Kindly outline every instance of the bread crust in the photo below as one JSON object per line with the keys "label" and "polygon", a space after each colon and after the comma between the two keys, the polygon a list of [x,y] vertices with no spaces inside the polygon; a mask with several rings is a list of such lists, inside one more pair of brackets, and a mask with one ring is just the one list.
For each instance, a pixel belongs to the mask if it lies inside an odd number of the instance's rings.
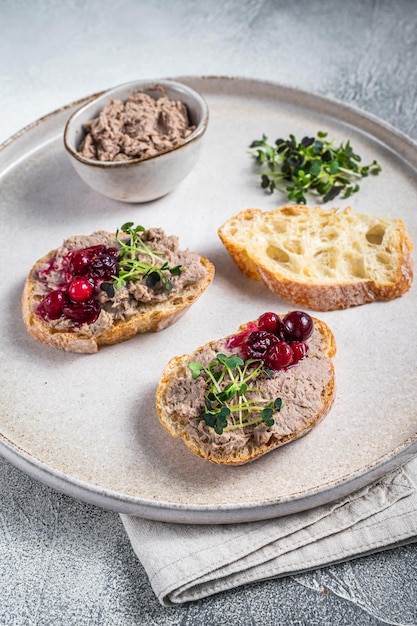
{"label": "bread crust", "polygon": [[25,282],[21,300],[22,318],[28,332],[35,339],[49,346],[71,352],[89,354],[96,353],[101,346],[117,344],[129,340],[137,334],[151,332],[157,332],[164,329],[178,321],[187,310],[208,287],[214,278],[215,269],[213,264],[203,255],[199,255],[200,261],[206,271],[203,279],[196,283],[185,288],[181,294],[177,294],[163,302],[140,305],[136,314],[126,320],[116,320],[112,327],[105,330],[93,337],[85,335],[80,329],[69,332],[55,331],[48,323],[35,313],[36,307],[41,298],[35,295],[35,274],[38,267],[46,262],[56,254],[56,250],[52,250],[33,265]]}
{"label": "bread crust", "polygon": [[[308,422],[304,423],[302,428],[295,429],[280,437],[272,436],[266,443],[258,445],[246,445],[239,450],[231,454],[214,445],[209,450],[192,436],[179,415],[172,416],[168,410],[169,401],[168,397],[171,384],[176,380],[184,377],[189,362],[194,360],[201,350],[207,347],[212,348],[218,341],[212,341],[190,353],[173,357],[167,364],[160,378],[156,393],[156,407],[160,422],[170,435],[176,438],[181,438],[188,449],[196,455],[204,459],[217,464],[237,466],[250,462],[281,446],[305,435],[313,429],[329,412],[334,402],[336,390],[334,365],[333,360],[336,353],[336,344],[334,336],[330,329],[324,322],[313,317],[315,331],[320,334],[322,341],[322,358],[327,359],[329,363],[330,371],[327,382],[322,386],[320,407]],[[298,365],[288,370],[291,376],[297,377],[300,371]],[[237,332],[243,330],[248,324],[243,324]]]}
{"label": "bread crust", "polygon": [[[218,235],[235,263],[244,274],[250,278],[262,281],[267,288],[278,296],[295,304],[319,311],[342,309],[379,300],[391,300],[405,294],[411,287],[413,280],[412,240],[403,221],[399,219],[375,218],[354,212],[348,207],[338,214],[338,208],[326,211],[320,207],[309,208],[302,205],[289,205],[267,212],[256,209],[245,209],[218,228]],[[309,268],[307,258],[302,272],[287,271],[287,262],[279,263],[269,257],[268,246],[279,245],[283,237],[280,232],[274,230],[275,219],[296,220],[301,216],[307,222],[309,215],[312,220],[311,233],[306,229],[299,237],[310,235],[311,256],[320,252],[323,242],[315,229],[317,218],[324,219],[328,216],[334,227],[342,230],[348,219],[363,230],[367,223],[386,229],[389,240],[385,250],[381,251],[380,259],[389,255],[393,268],[388,277],[382,260],[379,267],[374,259],[377,255],[376,246],[366,241],[362,234],[364,254],[357,254],[358,261],[366,267],[369,262],[366,256],[368,248],[375,271],[364,271],[362,276],[335,271],[332,280],[324,272],[312,278],[308,276]],[[352,253],[348,246],[354,247],[359,241],[347,240],[346,251],[341,248],[336,252],[348,255]],[[301,254],[296,261],[304,261]]]}

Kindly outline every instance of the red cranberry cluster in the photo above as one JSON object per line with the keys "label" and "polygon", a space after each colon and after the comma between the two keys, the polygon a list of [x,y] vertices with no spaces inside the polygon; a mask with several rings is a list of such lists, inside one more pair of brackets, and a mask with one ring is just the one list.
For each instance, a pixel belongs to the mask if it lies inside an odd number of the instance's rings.
{"label": "red cranberry cluster", "polygon": [[280,370],[296,364],[305,357],[308,351],[307,339],[312,335],[314,325],[311,316],[301,311],[292,311],[281,318],[273,312],[267,312],[260,316],[257,322],[249,324],[245,330],[232,337],[228,342],[228,348],[238,347],[244,360],[251,358],[263,360],[266,367],[273,370]]}
{"label": "red cranberry cluster", "polygon": [[[69,319],[75,324],[92,323],[97,320],[100,313],[100,305],[95,296],[99,289],[102,282],[110,280],[118,273],[117,256],[118,252],[115,248],[107,247],[102,244],[85,248],[70,251],[63,261],[63,280],[60,286],[46,295],[40,303],[37,311],[40,316],[47,320],[54,320],[63,317]],[[40,276],[49,274],[54,268],[54,258],[47,269]]]}

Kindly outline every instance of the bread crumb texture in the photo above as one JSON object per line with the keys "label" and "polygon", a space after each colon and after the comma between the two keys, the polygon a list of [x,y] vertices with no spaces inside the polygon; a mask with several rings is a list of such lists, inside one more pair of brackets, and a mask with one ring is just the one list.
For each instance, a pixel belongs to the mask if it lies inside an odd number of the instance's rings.
{"label": "bread crumb texture", "polygon": [[[267,213],[256,209],[249,209],[228,220],[219,230],[219,236],[234,260],[243,272],[251,278],[262,280],[272,291],[295,302],[323,310],[334,308],[344,308],[378,299],[391,299],[405,293],[411,286],[413,278],[413,268],[411,256],[413,242],[402,219],[393,219],[358,213],[348,207],[342,211],[336,209],[326,210],[320,207],[309,208],[302,205],[289,205]],[[320,298],[325,297],[325,302],[318,306],[313,291],[316,287],[320,292]]]}

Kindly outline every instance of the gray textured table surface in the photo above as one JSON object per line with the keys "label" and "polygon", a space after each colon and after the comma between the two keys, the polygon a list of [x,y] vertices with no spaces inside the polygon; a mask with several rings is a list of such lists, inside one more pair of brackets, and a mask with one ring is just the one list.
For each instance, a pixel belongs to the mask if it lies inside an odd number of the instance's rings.
{"label": "gray textured table surface", "polygon": [[[229,75],[266,79],[317,92],[351,103],[384,119],[417,140],[417,3],[412,0],[313,1],[253,0],[170,1],[110,0],[0,0],[0,142],[41,116],[83,96],[131,79],[180,75]],[[184,607],[163,609],[154,596],[142,566],[135,557],[117,515],[70,499],[31,479],[0,458],[0,624],[32,625],[61,624],[152,625],[219,624],[327,624],[336,625],[417,624],[417,545],[404,546],[299,577],[270,581],[238,589]]]}

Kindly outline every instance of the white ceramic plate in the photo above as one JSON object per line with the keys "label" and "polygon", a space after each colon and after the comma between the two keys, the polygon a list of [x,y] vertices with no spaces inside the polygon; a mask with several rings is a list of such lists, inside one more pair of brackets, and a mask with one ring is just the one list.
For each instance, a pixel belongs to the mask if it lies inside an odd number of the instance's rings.
{"label": "white ceramic plate", "polygon": [[[130,206],[101,197],[79,179],[63,149],[62,132],[68,116],[83,102],[74,103],[32,124],[5,143],[0,151],[0,241],[2,297],[0,301],[1,344],[0,451],[7,459],[37,479],[76,498],[117,511],[173,522],[216,523],[248,521],[297,512],[335,499],[371,481],[410,458],[417,450],[416,289],[394,301],[320,314],[334,332],[339,349],[336,359],[337,399],[329,416],[309,435],[243,467],[233,468],[215,466],[194,456],[160,427],[153,402],[160,371],[171,356],[189,351],[211,339],[233,332],[243,322],[257,317],[266,310],[287,311],[293,306],[272,296],[263,286],[240,275],[217,237],[217,226],[247,206],[271,209],[287,202],[283,196],[263,194],[247,147],[264,133],[272,140],[290,133],[301,136],[325,129],[338,142],[349,138],[366,163],[377,157],[383,168],[382,175],[364,180],[351,205],[359,211],[403,218],[417,243],[417,145],[384,122],[340,103],[274,84],[238,78],[182,78],[206,97],[210,110],[210,121],[202,156],[191,175],[174,192],[157,202]],[[170,234],[179,234],[181,245],[203,253],[215,262],[217,274],[211,287],[176,325],[156,335],[141,336],[93,355],[68,354],[36,343],[25,331],[20,316],[20,297],[26,274],[35,261],[71,234],[88,234],[97,229],[113,230],[129,219],[148,227],[161,226]]]}

